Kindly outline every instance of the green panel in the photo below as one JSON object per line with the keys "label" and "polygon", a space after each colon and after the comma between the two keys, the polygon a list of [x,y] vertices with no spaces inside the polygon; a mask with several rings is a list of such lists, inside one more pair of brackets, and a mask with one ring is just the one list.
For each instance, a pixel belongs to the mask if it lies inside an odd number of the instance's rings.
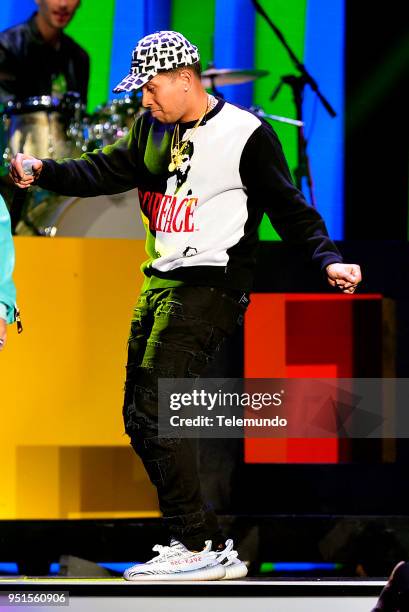
{"label": "green panel", "polygon": [[[255,44],[255,68],[269,70],[269,75],[255,82],[254,95],[254,103],[268,113],[292,118],[296,118],[296,111],[289,86],[284,86],[275,101],[271,102],[269,98],[282,76],[289,74],[298,74],[291,61],[286,51],[273,32],[261,16],[257,14],[256,21]],[[274,23],[282,32],[288,44],[299,59],[303,62],[306,12],[307,0],[261,0],[261,4]],[[280,139],[291,170],[293,171],[297,164],[297,127],[275,122],[271,122]],[[259,236],[261,240],[278,240],[278,236],[271,226],[269,220],[265,217],[260,227]]]}
{"label": "green panel", "polygon": [[106,0],[102,3],[91,0],[82,2],[73,21],[65,31],[76,40],[90,55],[91,67],[88,101],[88,108],[91,112],[98,104],[105,103],[110,96],[109,89],[109,84],[111,61],[111,53],[115,5],[115,0]]}
{"label": "green panel", "polygon": [[171,25],[172,29],[180,32],[190,40],[194,44],[198,46],[200,52],[202,66],[204,70],[209,62],[213,59],[213,36],[215,24],[215,0],[205,0],[201,2],[195,3],[190,0],[173,0],[172,6]]}

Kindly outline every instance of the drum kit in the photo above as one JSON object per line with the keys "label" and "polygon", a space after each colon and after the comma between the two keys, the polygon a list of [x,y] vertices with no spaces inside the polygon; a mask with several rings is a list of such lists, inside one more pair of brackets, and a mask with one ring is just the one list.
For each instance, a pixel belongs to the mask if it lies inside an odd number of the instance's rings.
{"label": "drum kit", "polygon": [[[33,97],[20,102],[9,102],[4,105],[0,127],[0,150],[2,154],[0,161],[0,176],[6,177],[11,158],[18,152],[26,152],[36,157],[58,159],[66,157],[79,157],[82,153],[111,144],[129,132],[135,119],[144,112],[139,94],[111,100],[107,104],[97,107],[92,114],[87,114],[77,93],[71,92],[58,99],[48,96]],[[137,190],[115,196],[101,196],[90,203],[86,198],[69,198],[35,187],[31,187],[14,232],[18,235],[110,237],[143,238],[145,234],[142,222],[136,213],[137,199]],[[211,67],[202,73],[202,81],[205,88],[218,95],[217,88],[226,85],[233,85],[250,82],[267,75],[268,71],[218,69]],[[298,126],[302,122],[266,113],[260,108],[252,106],[251,110],[261,117]]]}

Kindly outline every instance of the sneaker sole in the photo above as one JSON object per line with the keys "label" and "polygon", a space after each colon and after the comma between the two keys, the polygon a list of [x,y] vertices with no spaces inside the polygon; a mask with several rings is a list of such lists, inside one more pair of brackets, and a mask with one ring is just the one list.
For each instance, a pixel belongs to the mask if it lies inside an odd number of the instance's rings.
{"label": "sneaker sole", "polygon": [[220,580],[232,580],[236,579],[243,578],[247,575],[248,569],[246,565],[242,562],[239,564],[234,564],[230,566],[224,566],[225,572],[225,576]]}
{"label": "sneaker sole", "polygon": [[130,581],[184,581],[203,580],[201,581],[219,580],[224,578],[226,574],[227,568],[225,568],[221,565],[215,565],[217,566],[204,568],[198,570],[168,574],[141,574],[133,576],[134,577],[125,578],[125,580]]}

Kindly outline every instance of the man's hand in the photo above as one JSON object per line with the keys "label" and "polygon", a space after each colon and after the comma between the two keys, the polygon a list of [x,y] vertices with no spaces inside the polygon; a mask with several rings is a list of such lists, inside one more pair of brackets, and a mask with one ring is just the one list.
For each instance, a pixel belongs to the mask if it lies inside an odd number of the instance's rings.
{"label": "man's hand", "polygon": [[[10,177],[17,186],[24,189],[30,186],[39,176],[43,166],[42,161],[26,154],[19,153],[11,160],[10,167]],[[22,166],[24,160],[29,160],[33,170],[33,175],[25,173]]]}
{"label": "man's hand", "polygon": [[7,337],[7,325],[5,320],[1,318],[0,319],[0,351],[3,349],[6,343]]}
{"label": "man's hand", "polygon": [[327,266],[326,271],[329,284],[334,287],[338,287],[344,293],[353,294],[358,284],[362,279],[361,271],[359,265],[355,264],[334,263]]}

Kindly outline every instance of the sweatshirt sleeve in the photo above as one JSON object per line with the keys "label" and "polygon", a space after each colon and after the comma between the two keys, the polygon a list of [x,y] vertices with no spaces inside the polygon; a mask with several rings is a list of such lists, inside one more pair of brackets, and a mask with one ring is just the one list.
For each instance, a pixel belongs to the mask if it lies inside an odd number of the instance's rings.
{"label": "sweatshirt sleeve", "polygon": [[127,191],[137,186],[138,175],[136,126],[135,122],[129,134],[119,139],[116,143],[83,155],[78,159],[64,159],[56,161],[49,159],[43,160],[43,168],[36,184],[41,187],[67,196],[89,197],[106,194],[113,194]]}
{"label": "sweatshirt sleeve", "polygon": [[276,134],[269,124],[263,122],[252,134],[244,147],[240,164],[240,172],[244,185],[248,192],[249,199],[255,201],[257,206],[261,206],[282,239],[295,244],[302,244],[306,246],[313,261],[317,263],[323,271],[328,264],[342,262],[342,257],[336,246],[328,236],[328,232],[323,219],[317,210],[308,205],[303,194],[295,187],[280,143]]}

